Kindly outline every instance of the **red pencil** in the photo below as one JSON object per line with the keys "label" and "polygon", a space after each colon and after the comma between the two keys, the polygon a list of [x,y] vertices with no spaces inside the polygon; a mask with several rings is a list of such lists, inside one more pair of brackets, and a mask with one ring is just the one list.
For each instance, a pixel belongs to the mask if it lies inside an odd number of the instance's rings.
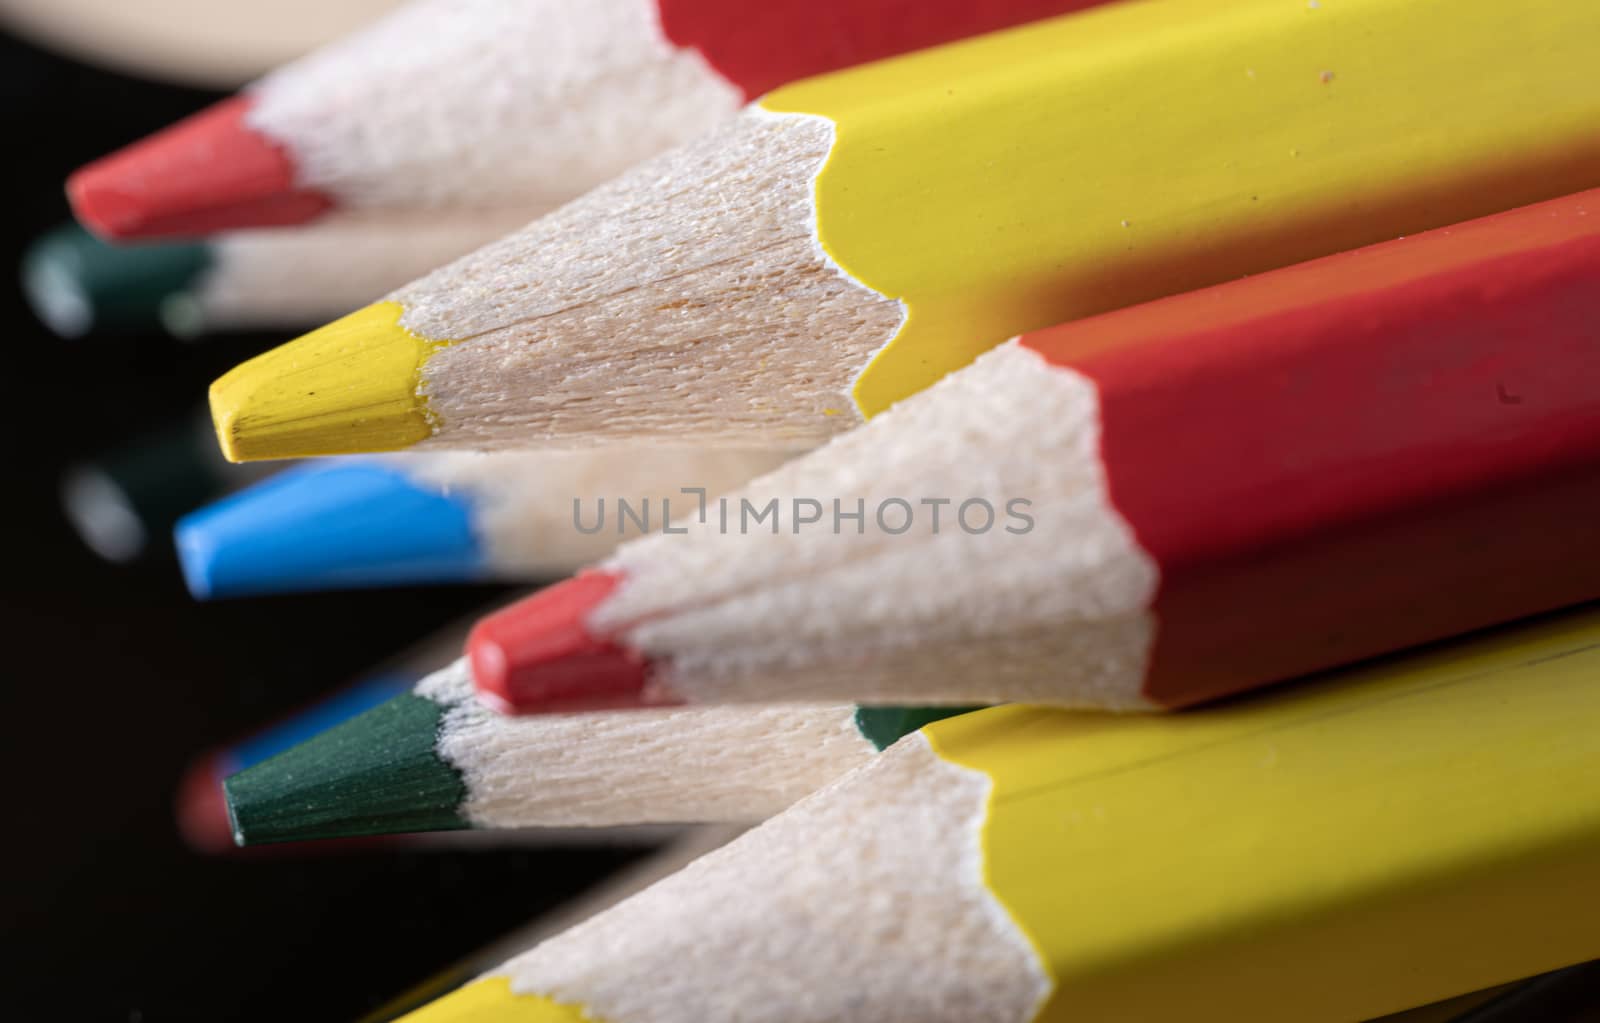
{"label": "red pencil", "polygon": [[351,38],[270,75],[244,93],[80,170],[67,184],[76,212],[83,223],[111,238],[133,238],[301,223],[336,207],[545,205],[567,201],[639,161],[706,130],[750,100],[788,81],[1091,6],[1097,0],[763,0],[421,0]]}
{"label": "red pencil", "polygon": [[468,644],[480,689],[517,710],[775,699],[913,703],[1042,702],[1130,709],[1176,707],[1600,595],[1600,192],[1589,192],[1039,332],[1012,342],[848,435],[714,506],[683,535],[661,535],[625,546],[599,569],[482,620]]}

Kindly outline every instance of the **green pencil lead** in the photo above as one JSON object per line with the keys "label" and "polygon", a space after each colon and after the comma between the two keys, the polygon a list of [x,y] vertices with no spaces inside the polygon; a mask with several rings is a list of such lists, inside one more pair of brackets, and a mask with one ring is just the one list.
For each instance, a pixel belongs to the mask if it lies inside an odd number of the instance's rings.
{"label": "green pencil lead", "polygon": [[406,692],[295,747],[229,777],[224,784],[235,840],[239,845],[471,828],[458,809],[468,794],[460,773],[436,754],[435,745],[446,708],[424,697]]}

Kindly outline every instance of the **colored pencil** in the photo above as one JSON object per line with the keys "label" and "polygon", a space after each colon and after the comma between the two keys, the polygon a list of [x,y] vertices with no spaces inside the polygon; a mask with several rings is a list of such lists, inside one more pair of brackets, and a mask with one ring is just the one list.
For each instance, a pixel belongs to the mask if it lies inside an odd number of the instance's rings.
{"label": "colored pencil", "polygon": [[853,433],[728,497],[684,535],[641,538],[598,567],[485,619],[468,643],[479,685],[504,705],[525,710],[780,699],[923,704],[1033,702],[1130,710],[1174,707],[1600,596],[1600,276],[1600,190],[1568,197],[1022,336]]}
{"label": "colored pencil", "polygon": [[77,338],[93,333],[163,330],[183,339],[225,330],[302,327],[348,312],[425,272],[535,218],[537,210],[497,212],[461,211],[447,215],[336,218],[301,229],[238,231],[195,242],[171,242],[121,246],[104,243],[77,225],[67,224],[41,237],[24,255],[23,289],[35,314],[60,337]]}
{"label": "colored pencil", "polygon": [[519,453],[414,453],[366,458],[322,460],[293,468],[182,518],[173,534],[191,594],[201,599],[344,587],[508,579],[528,582],[553,579],[607,554],[623,539],[695,513],[702,496],[717,495],[778,465],[785,455],[774,452],[610,448],[590,451]]}
{"label": "colored pencil", "polygon": [[1511,6],[1497,0],[1373,0],[1315,5],[1274,0],[1158,0],[1109,6],[783,87],[722,129],[634,170],[534,224],[343,319],[233,370],[212,386],[212,406],[225,452],[234,460],[397,449],[425,442],[437,447],[554,446],[644,436],[700,445],[813,443],[844,431],[1018,333],[1600,184],[1600,91],[1590,88],[1600,5],[1543,0]]}
{"label": "colored pencil", "polygon": [[130,563],[160,547],[178,519],[193,508],[261,477],[260,466],[229,464],[218,452],[208,417],[201,411],[182,417],[117,445],[100,454],[69,466],[60,477],[58,494],[64,517],[87,547],[102,558],[113,563]]}
{"label": "colored pencil", "polygon": [[[676,872],[739,836],[744,829],[726,824],[701,824],[640,862],[623,869],[592,890],[530,924],[453,964],[359,1019],[358,1023],[386,1023],[474,980],[503,962],[597,915]],[[1569,997],[1584,979],[1594,987],[1594,963],[1584,978],[1577,974],[1587,967],[1576,967],[1479,991],[1381,1018],[1372,1023],[1506,1023],[1532,1017],[1511,1014],[1510,1007],[1536,996],[1542,1008],[1556,987]],[[1548,1014],[1540,1020],[1554,1023]]]}
{"label": "colored pencil", "polygon": [[[1570,1013],[1584,1004],[1576,1000],[1593,993],[1597,972],[1593,963],[1502,985],[1374,1019],[1370,1023],[1523,1023],[1534,1018],[1544,1023],[1590,1023],[1585,1018]],[[363,1017],[358,1023],[386,1023],[478,978],[503,962],[509,954],[525,950],[596,914],[668,874],[664,867],[675,860],[679,845],[672,845],[640,865],[640,874],[661,874],[647,881],[628,871],[624,877],[605,883],[594,906],[587,897],[569,911],[560,911],[547,921],[543,918],[525,932],[519,932],[464,960]],[[715,826],[706,826],[687,835],[683,843],[690,843],[703,831],[713,831]],[[1551,1015],[1550,1005],[1569,1010],[1567,1014]],[[731,835],[716,842],[718,847],[731,839]],[[1529,1009],[1545,1012],[1535,1017]]]}
{"label": "colored pencil", "polygon": [[860,764],[909,730],[955,711],[859,710],[849,705],[712,708],[511,718],[495,713],[475,697],[466,664],[459,661],[399,696],[226,779],[225,787],[235,838],[242,845],[431,830],[578,827],[695,822],[754,822],[770,816]]}
{"label": "colored pencil", "polygon": [[199,755],[182,777],[175,806],[180,835],[197,851],[215,853],[236,848],[223,785],[228,777],[309,740],[405,692],[433,672],[457,658],[470,624],[459,620],[441,628],[341,688],[238,741]]}
{"label": "colored pencil", "polygon": [[455,963],[361,1017],[358,1023],[387,1023],[449,991],[457,989],[503,961],[611,907],[731,840],[744,830],[740,826],[706,825],[687,830],[638,862],[625,867],[590,890]]}
{"label": "colored pencil", "polygon": [[180,834],[191,848],[199,852],[217,853],[234,849],[233,833],[222,785],[229,776],[308,740],[331,727],[410,689],[419,679],[406,671],[379,672],[337,691],[297,713],[237,743],[202,754],[189,766],[181,780],[176,803],[176,818]]}
{"label": "colored pencil", "polygon": [[926,725],[848,776],[670,878],[409,1017],[412,1023],[509,1020],[632,1023],[739,1018],[749,1020],[1006,1021],[1211,1019],[1337,1021],[1366,1018],[1585,960],[1600,948],[1589,907],[1600,900],[1600,687],[1600,610],[1580,613],[1352,671],[1316,684],[1169,717],[1083,715],[1021,706],[988,709]]}
{"label": "colored pencil", "polygon": [[100,233],[120,239],[305,222],[335,208],[559,204],[728,117],[744,103],[783,82],[1088,6],[1093,0],[922,0],[766,0],[757,6],[730,0],[426,0],[408,5],[365,31],[272,74],[242,94],[79,171],[67,185],[79,217]]}
{"label": "colored pencil", "polygon": [[[457,656],[470,623],[462,621],[446,626],[390,661],[349,684],[238,741],[198,756],[180,780],[175,809],[179,832],[194,850],[214,854],[238,848],[224,786],[229,777],[301,746],[317,744],[319,737],[403,696]],[[565,829],[546,827],[518,831],[511,827],[431,833],[426,829],[401,834],[403,827],[390,832],[410,844],[480,847],[500,845],[605,844],[638,844],[676,838],[679,829],[631,822],[603,829],[592,827]],[[867,721],[883,734],[903,719],[892,713],[864,712]],[[350,835],[365,838],[380,833],[371,829]],[[344,844],[362,847],[363,841]]]}

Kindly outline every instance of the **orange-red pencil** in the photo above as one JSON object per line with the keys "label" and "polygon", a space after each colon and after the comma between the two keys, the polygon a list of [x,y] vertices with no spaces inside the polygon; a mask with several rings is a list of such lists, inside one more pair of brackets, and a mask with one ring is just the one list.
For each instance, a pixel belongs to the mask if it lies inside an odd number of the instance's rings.
{"label": "orange-red pencil", "polygon": [[1600,192],[1588,192],[1023,336],[854,432],[715,505],[683,534],[632,542],[595,570],[483,620],[468,644],[480,688],[516,710],[777,699],[910,703],[1041,702],[1130,709],[1175,707],[1600,595]]}

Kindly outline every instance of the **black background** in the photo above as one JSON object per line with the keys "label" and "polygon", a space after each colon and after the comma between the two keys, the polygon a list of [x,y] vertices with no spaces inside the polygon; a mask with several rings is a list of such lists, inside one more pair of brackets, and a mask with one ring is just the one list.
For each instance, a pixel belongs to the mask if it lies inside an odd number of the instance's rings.
{"label": "black background", "polygon": [[138,566],[107,565],[81,546],[59,511],[56,494],[61,470],[199,407],[210,379],[282,336],[224,337],[186,345],[158,335],[58,341],[33,319],[17,291],[17,257],[30,239],[69,216],[61,184],[71,169],[217,98],[85,67],[0,34],[0,113],[5,144],[0,299],[8,464],[4,497],[6,552],[0,576],[7,714],[3,744],[9,809],[0,813],[4,833],[3,960],[9,974],[0,1015],[19,1020],[352,1019],[593,882],[639,852],[618,847],[433,851],[386,846],[338,851],[310,846],[264,855],[203,856],[186,850],[173,825],[172,802],[178,777],[195,753],[239,737],[340,684],[443,625],[509,593],[489,588],[379,591],[197,605],[186,595],[166,544]]}

